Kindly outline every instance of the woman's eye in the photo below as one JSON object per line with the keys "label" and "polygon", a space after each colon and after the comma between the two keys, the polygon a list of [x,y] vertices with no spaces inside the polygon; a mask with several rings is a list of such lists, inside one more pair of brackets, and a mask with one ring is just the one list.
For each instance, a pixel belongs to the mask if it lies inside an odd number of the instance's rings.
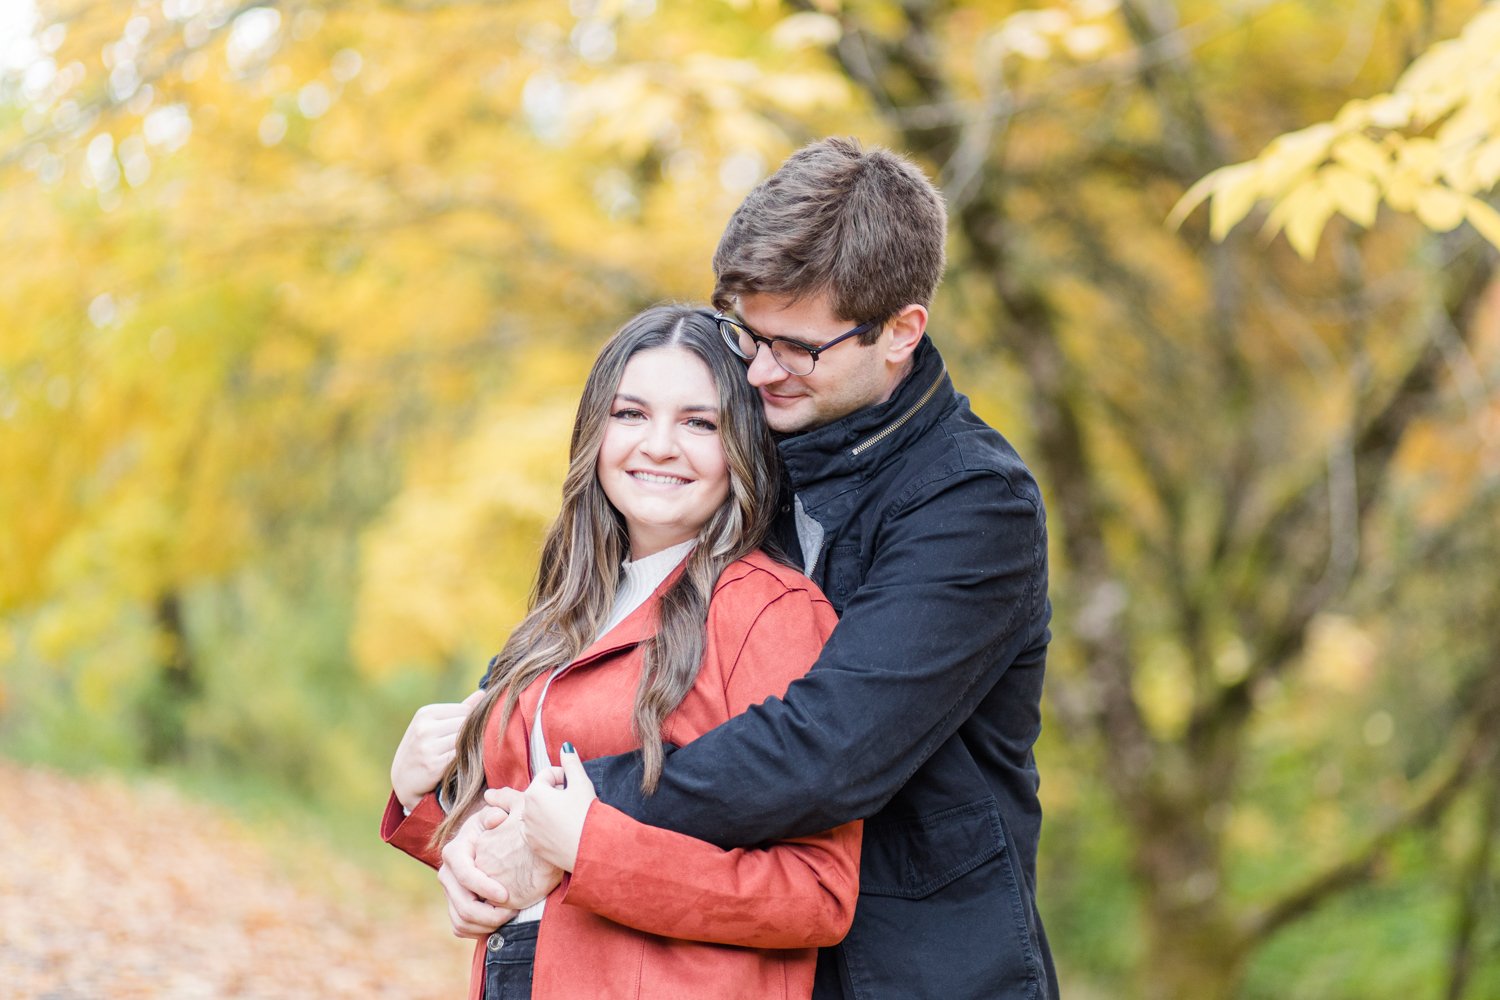
{"label": "woman's eye", "polygon": [[718,429],[716,423],[704,418],[691,418],[686,422],[690,428],[706,432],[714,432]]}
{"label": "woman's eye", "polygon": [[644,414],[640,410],[632,408],[623,408],[613,412],[611,415],[614,419],[634,421],[635,420],[644,419]]}

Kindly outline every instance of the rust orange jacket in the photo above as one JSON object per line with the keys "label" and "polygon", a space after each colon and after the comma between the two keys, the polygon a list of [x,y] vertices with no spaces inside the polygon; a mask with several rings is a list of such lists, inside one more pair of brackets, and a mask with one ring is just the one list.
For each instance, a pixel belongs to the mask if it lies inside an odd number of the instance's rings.
{"label": "rust orange jacket", "polygon": [[[549,895],[539,931],[533,989],[534,1000],[637,998],[648,1000],[809,998],[819,946],[836,943],[849,930],[857,895],[861,824],[851,823],[829,832],[752,849],[726,850],[676,833],[646,826],[597,800],[589,808],[574,871]],[[664,738],[680,746],[767,697],[778,696],[811,666],[837,619],[829,603],[807,578],[758,552],[728,566],[715,586],[708,613],[704,659],[694,685],[664,726]],[[630,718],[641,664],[640,643],[650,635],[659,595],[678,576],[679,568],[638,608],[557,676],[546,696],[543,726],[551,756],[566,739],[586,758],[636,749]],[[489,787],[525,787],[532,778],[527,744],[543,684],[525,689],[503,735],[498,732],[499,712],[492,713],[486,733],[485,769]],[[436,868],[441,860],[427,843],[443,814],[430,794],[406,817],[393,795],[382,824],[383,839]],[[480,1000],[484,952],[481,941],[475,956],[469,997]]]}

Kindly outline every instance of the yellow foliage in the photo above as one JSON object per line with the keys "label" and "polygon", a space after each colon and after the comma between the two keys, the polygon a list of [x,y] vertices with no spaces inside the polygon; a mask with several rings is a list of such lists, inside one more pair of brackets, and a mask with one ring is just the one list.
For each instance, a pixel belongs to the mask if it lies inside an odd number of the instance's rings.
{"label": "yellow foliage", "polygon": [[1133,680],[1133,688],[1144,717],[1153,732],[1160,738],[1169,739],[1178,735],[1185,729],[1192,709],[1192,683],[1187,663],[1179,650],[1163,645],[1142,656]]}
{"label": "yellow foliage", "polygon": [[793,14],[785,18],[776,25],[772,33],[772,41],[781,48],[792,50],[809,47],[827,46],[836,43],[842,34],[842,28],[837,18],[823,13],[807,11]]}
{"label": "yellow foliage", "polygon": [[1278,841],[1278,826],[1263,809],[1250,805],[1240,805],[1231,809],[1225,827],[1225,836],[1231,846],[1237,851],[1251,856],[1262,857],[1270,855],[1275,851]]}
{"label": "yellow foliage", "polygon": [[1335,162],[1323,167],[1320,172],[1320,187],[1331,199],[1337,210],[1352,221],[1366,228],[1373,226],[1378,208],[1380,192],[1376,184],[1366,176]]}
{"label": "yellow foliage", "polygon": [[1313,690],[1322,690],[1342,696],[1354,695],[1366,689],[1374,677],[1380,650],[1375,641],[1358,622],[1345,616],[1326,614],[1314,620],[1304,654],[1305,675]]}
{"label": "yellow foliage", "polygon": [[1334,160],[1356,170],[1362,171],[1376,181],[1382,182],[1388,180],[1393,169],[1391,160],[1387,152],[1379,145],[1358,132],[1342,136],[1331,148],[1331,155]]}
{"label": "yellow foliage", "polygon": [[[470,443],[446,451],[448,482],[393,470],[390,521],[412,527],[428,553],[372,531],[370,566],[399,579],[441,545],[456,544],[472,566],[489,541],[522,546],[515,558],[483,565],[492,592],[460,599],[467,628],[495,607],[515,608],[533,564],[532,543],[552,510],[577,383],[593,348],[636,305],[660,298],[703,299],[714,238],[733,204],[801,137],[799,119],[847,110],[853,94],[816,45],[836,7],[784,26],[807,43],[764,60],[767,36],[782,15],[768,5],[729,20],[635,3],[600,4],[579,15],[544,0],[448,7],[425,16],[362,0],[326,9],[243,9],[87,0],[81,5],[42,2],[40,26],[62,24],[37,66],[57,72],[43,87],[4,77],[0,153],[21,150],[0,188],[9,237],[0,248],[0,465],[0,612],[37,608],[97,586],[117,600],[149,601],[162,592],[226,574],[280,546],[286,524],[372,502],[371,486],[340,486],[341,462],[381,465],[469,407]],[[44,652],[55,659],[94,638],[66,610],[39,629]],[[427,653],[461,639],[438,605],[422,629]],[[530,380],[559,394],[498,400],[494,385]],[[553,340],[558,358],[517,346]],[[496,629],[488,622],[468,637],[489,644]],[[457,567],[438,595],[461,590]]]}
{"label": "yellow foliage", "polygon": [[1438,232],[1446,232],[1455,228],[1465,220],[1469,199],[1444,187],[1430,186],[1418,191],[1415,196],[1414,207],[1415,214],[1428,228]]}
{"label": "yellow foliage", "polygon": [[[1470,204],[1500,181],[1500,152],[1492,151],[1500,136],[1500,64],[1492,57],[1500,40],[1500,2],[1493,0],[1480,8],[1458,38],[1436,44],[1414,61],[1389,93],[1347,103],[1332,120],[1275,138],[1254,160],[1220,169],[1202,178],[1180,198],[1167,219],[1176,228],[1202,201],[1211,199],[1211,235],[1219,241],[1261,200],[1273,203],[1266,232],[1285,231],[1290,244],[1304,259],[1313,257],[1323,229],[1335,209],[1364,227],[1374,223],[1370,191],[1397,211],[1414,213],[1426,227],[1442,233],[1471,219]],[[1370,178],[1356,186],[1347,174],[1329,175],[1326,165],[1330,160]],[[1494,244],[1497,234],[1476,223],[1479,232]],[[1441,121],[1432,137],[1425,131]]]}
{"label": "yellow foliage", "polygon": [[1336,208],[1335,199],[1327,188],[1323,178],[1319,176],[1293,187],[1288,195],[1277,203],[1267,220],[1266,231],[1268,235],[1284,229],[1291,246],[1306,260],[1314,255],[1322,229]]}
{"label": "yellow foliage", "polygon": [[577,398],[591,356],[540,348],[515,360],[528,374],[526,384],[492,397],[476,418],[473,432],[466,439],[422,456],[402,493],[365,535],[362,578],[352,642],[357,663],[370,676],[380,676],[402,665],[443,663],[466,655],[479,661],[500,647],[507,629],[524,610],[524,589],[534,574],[542,531],[556,514]]}

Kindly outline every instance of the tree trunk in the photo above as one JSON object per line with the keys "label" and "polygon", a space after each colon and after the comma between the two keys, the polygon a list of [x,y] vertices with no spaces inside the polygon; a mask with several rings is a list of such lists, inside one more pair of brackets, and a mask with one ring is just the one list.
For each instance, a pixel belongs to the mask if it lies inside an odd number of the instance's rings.
{"label": "tree trunk", "polygon": [[1147,895],[1150,908],[1146,915],[1146,949],[1139,971],[1138,995],[1146,1000],[1231,1000],[1237,993],[1244,970],[1244,954],[1219,907],[1210,901],[1198,906],[1176,909],[1165,908],[1159,898]]}
{"label": "tree trunk", "polygon": [[1243,974],[1245,954],[1244,941],[1224,903],[1221,873],[1222,849],[1215,834],[1202,821],[1203,811],[1187,801],[1157,801],[1135,817],[1135,867],[1145,887],[1142,897],[1145,925],[1144,952],[1138,975],[1138,995],[1147,1000],[1231,1000]]}
{"label": "tree trunk", "polygon": [[201,690],[201,679],[186,632],[180,593],[168,591],[158,596],[153,608],[153,617],[158,630],[161,653],[160,670],[144,694],[140,707],[144,752],[147,762],[154,765],[182,759],[185,753],[187,741],[185,718],[187,708]]}

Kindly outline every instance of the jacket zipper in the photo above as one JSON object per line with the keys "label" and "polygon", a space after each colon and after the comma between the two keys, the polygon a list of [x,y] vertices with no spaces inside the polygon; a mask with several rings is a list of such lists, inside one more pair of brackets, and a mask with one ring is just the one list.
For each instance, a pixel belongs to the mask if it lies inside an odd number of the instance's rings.
{"label": "jacket zipper", "polygon": [[851,450],[851,455],[855,457],[882,441],[909,421],[933,397],[946,374],[945,366],[930,387],[913,406],[893,422],[877,433],[856,446]]}

